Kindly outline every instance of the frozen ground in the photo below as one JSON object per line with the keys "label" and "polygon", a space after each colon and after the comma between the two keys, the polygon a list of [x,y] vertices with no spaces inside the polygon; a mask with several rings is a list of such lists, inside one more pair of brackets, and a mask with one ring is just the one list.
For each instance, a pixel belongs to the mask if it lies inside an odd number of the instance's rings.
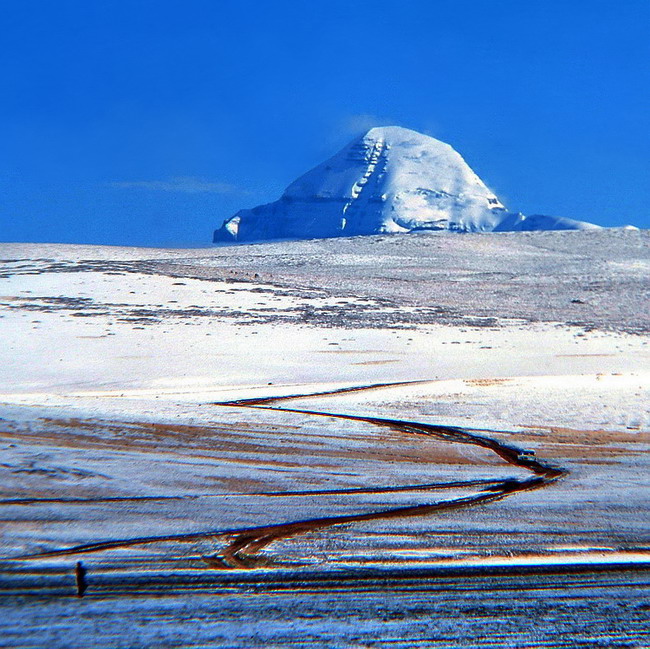
{"label": "frozen ground", "polygon": [[[292,642],[322,646],[406,646],[426,640],[431,646],[474,646],[488,633],[493,646],[646,646],[648,581],[649,301],[650,238],[647,232],[599,231],[466,235],[414,234],[189,250],[167,250],[12,244],[0,245],[0,483],[3,526],[1,590],[6,611],[0,630],[10,646],[280,646]],[[83,600],[75,600],[75,562],[84,561],[88,589]],[[118,621],[130,615],[138,631],[127,640]],[[525,591],[512,598],[515,582]]]}

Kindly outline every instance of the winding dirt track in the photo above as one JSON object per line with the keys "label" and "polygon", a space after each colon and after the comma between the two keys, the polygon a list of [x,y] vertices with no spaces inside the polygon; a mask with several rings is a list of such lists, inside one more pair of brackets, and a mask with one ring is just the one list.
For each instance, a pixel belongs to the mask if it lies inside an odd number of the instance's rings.
{"label": "winding dirt track", "polygon": [[[275,541],[336,525],[375,520],[413,517],[483,505],[500,500],[519,492],[542,488],[554,482],[567,473],[565,469],[545,463],[514,446],[456,427],[443,426],[403,420],[274,407],[270,404],[292,399],[331,395],[413,383],[402,382],[369,385],[317,393],[220,402],[211,405],[223,407],[241,407],[279,411],[304,415],[365,422],[372,425],[386,427],[405,434],[430,436],[450,442],[479,446],[490,450],[512,465],[529,470],[533,475],[527,479],[486,480],[409,485],[400,487],[376,487],[333,490],[282,492],[263,492],[258,495],[283,497],[313,495],[329,495],[363,493],[388,493],[402,491],[423,491],[477,486],[483,489],[478,493],[453,499],[409,506],[394,507],[361,514],[335,515],[254,527],[210,530],[204,532],[140,537],[96,542],[71,547],[15,557],[17,559],[32,559],[98,552],[162,542],[188,542],[212,538],[227,538],[229,542],[223,551],[217,555],[204,558],[208,565],[217,568],[248,568],[264,565],[265,560],[256,553]],[[41,500],[29,500],[0,502],[0,504],[27,504]],[[82,499],[70,499],[65,502],[90,502]],[[205,497],[223,497],[223,494],[206,494]]]}

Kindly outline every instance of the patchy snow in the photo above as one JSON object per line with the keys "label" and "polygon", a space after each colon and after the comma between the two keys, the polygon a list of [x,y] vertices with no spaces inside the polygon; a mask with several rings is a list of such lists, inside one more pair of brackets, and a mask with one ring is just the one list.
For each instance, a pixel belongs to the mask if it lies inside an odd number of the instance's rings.
{"label": "patchy snow", "polygon": [[[650,316],[645,308],[650,257],[647,231],[595,231],[348,238],[197,250],[164,250],[21,244],[0,246],[0,505],[4,518],[1,593],[73,594],[75,561],[84,560],[90,587],[83,601],[53,595],[30,608],[13,603],[11,622],[0,627],[5,637],[31,636],[34,646],[73,646],[79,626],[65,623],[65,606],[91,607],[97,617],[90,636],[98,647],[124,638],[123,619],[151,608],[154,622],[140,633],[142,646],[160,644],[160,632],[178,632],[184,646],[221,641],[229,646],[282,643],[283,623],[296,635],[295,610],[314,605],[314,628],[330,632],[338,623],[330,610],[344,595],[300,580],[347,576],[386,571],[377,600],[364,583],[349,588],[340,619],[367,597],[369,639],[386,630],[382,607],[408,592],[419,601],[413,610],[436,601],[430,589],[466,590],[448,609],[455,612],[472,601],[480,610],[501,593],[527,631],[539,607],[502,594],[530,578],[530,589],[578,607],[584,598],[584,582],[563,570],[594,570],[587,580],[612,620],[625,611],[625,638],[635,641],[636,600],[642,592],[629,586],[633,568],[647,568],[647,505],[650,414]],[[527,479],[531,473],[486,448],[404,431],[353,417],[396,419],[464,428],[569,470],[558,482],[477,507],[333,525],[278,539],[243,563],[220,564],[234,531],[330,516],[356,516],[486,495],[495,482]],[[409,579],[408,588],[386,597],[386,589],[405,572],[457,570],[530,571],[551,567],[553,576],[494,577],[488,599],[472,580]],[[291,602],[257,633],[239,642],[242,615],[260,625],[286,586]],[[25,559],[18,556],[110,541],[120,546],[94,552]],[[188,639],[188,619],[195,620],[200,588],[205,594],[205,634]],[[288,397],[257,408],[223,402],[263,397]],[[226,599],[237,613],[223,622],[223,638],[213,623]],[[583,611],[585,638],[594,635],[593,601]],[[261,592],[267,578],[284,584],[270,597]],[[419,612],[398,630],[401,638],[420,623]],[[346,627],[329,645],[346,644],[354,634]],[[141,537],[154,537],[156,542],[128,545]],[[322,394],[367,385],[369,389]],[[631,572],[611,572],[624,563]]]}

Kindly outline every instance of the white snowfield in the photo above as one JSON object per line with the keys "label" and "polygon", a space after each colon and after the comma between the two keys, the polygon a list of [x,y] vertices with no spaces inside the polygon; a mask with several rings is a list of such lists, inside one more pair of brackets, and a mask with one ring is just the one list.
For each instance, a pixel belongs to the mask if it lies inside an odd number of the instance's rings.
{"label": "white snowfield", "polygon": [[214,235],[214,241],[251,241],[275,239],[303,239],[433,230],[445,230],[461,232],[586,229],[600,227],[571,219],[539,215],[529,216],[508,212],[500,201],[451,146],[436,139],[405,128],[390,126],[374,128],[329,159],[293,182],[278,201],[241,211],[224,222]]}
{"label": "white snowfield", "polygon": [[[389,632],[414,647],[424,620],[447,620],[459,639],[440,646],[471,646],[495,629],[475,630],[488,619],[504,620],[501,647],[534,647],[554,633],[579,641],[575,646],[607,646],[607,637],[630,646],[647,646],[641,603],[646,594],[650,421],[650,232],[600,229],[595,231],[371,236],[181,250],[14,244],[0,245],[0,566],[0,591],[9,612],[0,620],[0,635],[8,646],[62,647],[159,646],[171,637],[178,646],[287,646],[311,627],[314,646],[372,646]],[[451,434],[421,434],[425,425],[457,429],[512,450],[511,455]],[[506,570],[506,577],[440,577],[440,570]],[[366,580],[346,587],[340,575],[395,574],[379,578],[375,600]],[[76,561],[88,569],[88,590],[83,600],[74,599]],[[539,473],[558,466],[563,475],[539,486]],[[266,597],[256,590],[268,579],[285,584]],[[367,644],[354,628],[363,615]],[[395,579],[405,572],[412,574],[405,589]],[[394,604],[396,628],[384,612]],[[595,570],[584,578],[566,570]],[[287,592],[285,609],[276,603]]]}

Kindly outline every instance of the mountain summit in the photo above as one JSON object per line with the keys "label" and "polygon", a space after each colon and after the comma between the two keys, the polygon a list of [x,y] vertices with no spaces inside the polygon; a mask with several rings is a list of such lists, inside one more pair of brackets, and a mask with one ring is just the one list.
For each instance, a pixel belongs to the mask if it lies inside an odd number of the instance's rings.
{"label": "mountain summit", "polygon": [[390,126],[373,128],[329,159],[294,181],[277,201],[239,212],[226,220],[214,234],[214,241],[254,241],[274,239],[302,239],[432,230],[444,230],[462,232],[522,230],[583,229],[597,226],[569,219],[537,215],[533,217],[508,212],[499,200],[451,146],[436,139],[405,128]]}

